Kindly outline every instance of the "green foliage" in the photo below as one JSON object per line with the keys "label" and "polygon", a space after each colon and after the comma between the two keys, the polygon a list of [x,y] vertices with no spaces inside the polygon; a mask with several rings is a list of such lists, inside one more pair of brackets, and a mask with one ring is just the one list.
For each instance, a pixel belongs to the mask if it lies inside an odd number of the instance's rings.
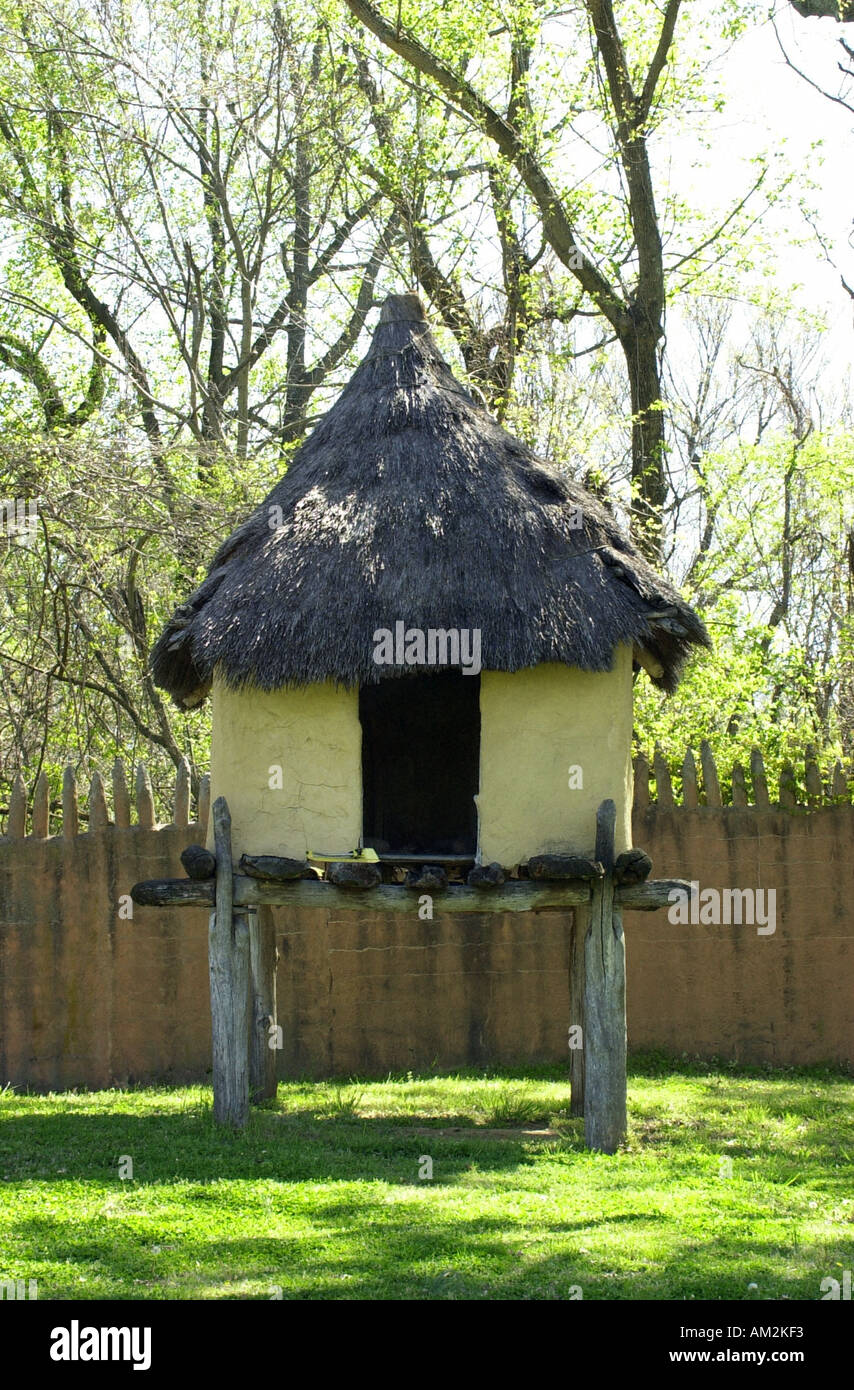
{"label": "green foliage", "polygon": [[650,758],[655,745],[660,747],[674,774],[678,773],[687,747],[697,753],[703,740],[710,742],[725,797],[729,796],[731,767],[737,762],[747,769],[753,745],[763,751],[769,785],[775,786],[783,763],[789,761],[802,770],[806,746],[816,746],[821,774],[827,779],[837,758],[844,756],[841,732],[834,710],[823,726],[816,713],[825,693],[823,682],[798,648],[764,650],[768,627],[746,617],[740,599],[727,594],[705,618],[715,647],[712,653],[701,652],[690,662],[675,696],[664,696],[642,675],[635,684],[634,746]]}
{"label": "green foliage", "polygon": [[[158,811],[168,819],[177,756],[188,755],[194,779],[207,770],[209,755],[209,709],[189,715],[168,712],[151,682],[147,667],[150,645],[177,601],[200,582],[221,539],[263,495],[280,464],[259,458],[238,472],[224,462],[208,459],[200,472],[197,450],[173,449],[155,464],[146,450],[129,451],[83,431],[72,439],[7,436],[0,450],[0,470],[6,495],[37,500],[38,525],[30,538],[0,536],[0,603],[3,612],[0,657],[9,698],[0,712],[0,738],[16,755],[6,761],[2,778],[7,787],[18,768],[31,786],[40,770],[48,775],[54,807],[58,810],[63,765],[71,761],[85,782],[95,769],[106,773],[117,753],[130,763],[144,757],[151,769]],[[169,470],[170,486],[164,491],[162,468]]]}
{"label": "green foliage", "polygon": [[783,761],[802,767],[806,745],[816,745],[822,772],[827,778],[837,758],[851,758],[854,729],[854,610],[851,597],[850,548],[854,525],[854,450],[850,436],[811,433],[800,443],[789,434],[770,435],[759,444],[738,443],[715,452],[704,461],[703,516],[714,513],[713,543],[693,566],[689,594],[703,609],[715,649],[693,659],[675,696],[666,699],[643,678],[636,686],[635,741],[646,754],[658,743],[676,771],[688,745],[696,751],[702,739],[709,739],[725,786],[733,762],[747,763],[752,744],[763,749],[769,781],[776,783]]}

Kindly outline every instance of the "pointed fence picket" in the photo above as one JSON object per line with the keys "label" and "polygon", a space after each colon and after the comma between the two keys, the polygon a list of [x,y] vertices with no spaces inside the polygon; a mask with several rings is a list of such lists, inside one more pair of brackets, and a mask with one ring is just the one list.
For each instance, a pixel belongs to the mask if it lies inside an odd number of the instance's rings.
{"label": "pointed fence picket", "polygon": [[751,751],[750,765],[751,771],[751,779],[753,790],[753,803],[756,807],[763,808],[769,806],[769,798],[767,781],[764,766],[764,762],[761,751],[755,745]]}
{"label": "pointed fence picket", "polygon": [[62,797],[62,830],[63,838],[69,839],[75,837],[79,832],[78,801],[78,794],[76,776],[73,767],[67,766],[63,774]]}
{"label": "pointed fence picket", "polygon": [[7,828],[7,833],[10,838],[23,838],[25,831],[27,807],[27,789],[20,771],[14,778],[11,792]]}
{"label": "pointed fence picket", "polygon": [[34,838],[47,838],[49,833],[50,799],[50,791],[48,779],[44,771],[41,771],[37,779],[34,791],[32,813],[32,834]]}
{"label": "pointed fence picket", "polygon": [[[157,829],[152,783],[146,763],[140,762],[135,771],[133,804],[134,820],[124,762],[116,758],[111,771],[112,813],[109,804],[105,779],[99,770],[92,772],[82,811],[77,772],[72,765],[65,766],[62,779],[61,802],[52,802],[49,779],[43,769],[37,776],[30,799],[22,772],[16,774],[11,787],[3,839],[47,839],[51,837],[51,811],[61,809],[61,839],[72,839],[83,833],[98,834],[110,829]],[[174,825],[183,829],[194,825],[200,843],[205,840],[210,806],[210,778],[206,773],[199,781],[195,820],[191,820],[192,773],[188,761],[183,759],[176,770],[172,804]]]}
{"label": "pointed fence picket", "polygon": [[656,801],[661,808],[671,808],[674,804],[673,793],[669,767],[660,749],[657,745],[654,752],[654,771],[656,786]]}
{"label": "pointed fence picket", "polygon": [[[679,772],[679,797],[675,795],[669,762],[658,745],[651,764],[643,752],[634,759],[634,810],[646,810],[651,806],[676,810],[714,809],[729,806],[744,809],[767,809],[772,806],[762,753],[756,746],[751,750],[749,776],[740,762],[733,765],[729,781],[729,801],[724,801],[716,763],[709,741],[702,741],[698,760],[692,748],[686,749]],[[116,758],[111,771],[112,809],[109,805],[104,777],[98,770],[91,774],[85,808],[81,813],[77,773],[71,764],[64,769],[61,796],[61,838],[72,839],[82,833],[100,833],[108,829],[157,830],[151,777],[144,761],[137,764],[131,798],[124,761]],[[787,811],[811,811],[829,804],[851,803],[854,774],[838,760],[823,781],[814,746],[808,744],[800,777],[790,761],[782,764],[775,806]],[[22,773],[17,773],[11,786],[4,839],[45,839],[51,836],[51,810],[58,810],[60,802],[52,801],[49,780],[42,770],[30,794]],[[176,769],[172,802],[172,824],[183,829],[193,825],[199,844],[206,841],[210,811],[210,775],[199,778],[195,816],[192,820],[192,774],[188,760],[182,759]]]}
{"label": "pointed fence picket", "polygon": [[[768,809],[772,806],[762,752],[756,746],[751,750],[749,783],[744,767],[740,763],[733,764],[730,780],[730,801],[724,802],[716,763],[709,741],[702,740],[699,761],[702,776],[698,776],[697,760],[691,747],[686,749],[679,771],[680,793],[678,802],[674,792],[669,762],[659,747],[655,748],[652,771],[654,791],[650,784],[651,772],[647,757],[640,752],[634,760],[635,785],[633,809],[640,810],[655,805],[663,809],[692,810],[703,808],[717,809],[726,805],[749,809]],[[826,783],[822,780],[814,745],[806,745],[803,772],[800,782],[792,762],[786,760],[781,767],[775,806],[786,811],[815,810],[826,804],[850,803],[852,799],[852,776],[837,759]]]}
{"label": "pointed fence picket", "polygon": [[122,760],[117,758],[113,764],[112,777],[114,816],[114,822],[117,827],[129,827],[131,823],[130,802],[124,764]]}
{"label": "pointed fence picket", "polygon": [[710,807],[718,807],[722,805],[720,786],[715,761],[710,745],[706,739],[701,742],[701,763],[705,793],[706,805]]}
{"label": "pointed fence picket", "polygon": [[699,792],[695,759],[691,749],[687,749],[683,760],[681,772],[682,784],[682,805],[687,808],[694,809],[699,805]]}
{"label": "pointed fence picket", "polygon": [[188,761],[185,757],[180,763],[177,770],[173,803],[173,821],[175,825],[183,827],[188,825],[189,821],[190,793],[190,769]]}
{"label": "pointed fence picket", "polygon": [[748,805],[747,789],[744,768],[739,764],[734,764],[731,775],[731,793],[733,806],[744,807]]}

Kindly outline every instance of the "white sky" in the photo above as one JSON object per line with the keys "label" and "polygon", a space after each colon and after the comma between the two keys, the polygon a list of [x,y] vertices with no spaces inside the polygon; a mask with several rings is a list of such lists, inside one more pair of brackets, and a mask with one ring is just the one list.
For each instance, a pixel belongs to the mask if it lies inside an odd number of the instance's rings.
{"label": "white sky", "polygon": [[[762,150],[777,152],[787,167],[801,170],[818,186],[806,196],[836,268],[829,266],[804,217],[790,209],[772,212],[765,226],[773,228],[780,253],[776,278],[781,282],[804,286],[796,296],[802,305],[825,312],[835,345],[850,359],[854,340],[854,304],[840,284],[840,272],[854,288],[854,114],[822,96],[787,66],[770,20],[744,34],[721,66],[728,94],[727,108],[719,119],[712,150],[704,156],[705,172],[684,173],[699,199],[724,208],[737,190],[749,186],[749,158]],[[776,27],[792,61],[824,89],[839,94],[842,77],[837,64],[845,57],[838,40],[842,33],[854,48],[854,24],[840,25],[832,20],[806,20],[797,15],[787,0],[777,0]],[[808,246],[792,247],[792,237],[809,237]],[[690,149],[673,150],[678,160],[690,159]],[[854,106],[854,84],[848,83],[848,99]]]}

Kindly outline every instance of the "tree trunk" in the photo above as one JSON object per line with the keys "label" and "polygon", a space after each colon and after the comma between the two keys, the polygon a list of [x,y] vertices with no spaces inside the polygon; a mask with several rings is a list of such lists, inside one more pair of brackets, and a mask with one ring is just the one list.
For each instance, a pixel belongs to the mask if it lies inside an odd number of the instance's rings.
{"label": "tree trunk", "polygon": [[661,329],[635,327],[620,335],[630,385],[632,418],[632,529],[635,540],[648,559],[657,560],[660,554],[662,518],[667,498],[665,471],[665,436],[659,346]]}

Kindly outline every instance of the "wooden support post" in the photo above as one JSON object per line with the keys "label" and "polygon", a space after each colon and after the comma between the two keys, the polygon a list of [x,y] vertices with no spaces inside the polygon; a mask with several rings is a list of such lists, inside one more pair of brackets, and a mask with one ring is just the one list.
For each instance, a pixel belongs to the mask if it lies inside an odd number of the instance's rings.
{"label": "wooden support post", "polygon": [[275,928],[272,909],[264,907],[248,911],[250,950],[251,1027],[249,1050],[249,1074],[250,1098],[255,1103],[276,1097],[277,1089],[277,1042],[274,1030],[277,1022],[276,1003],[276,959]]}
{"label": "wooden support post", "polygon": [[218,797],[213,808],[216,861],[215,909],[209,921],[209,951],[213,1055],[214,1116],[219,1123],[238,1128],[244,1127],[248,1118],[249,1096],[249,932],[245,912],[233,913],[233,875],[231,841],[231,819],[225,797]]}
{"label": "wooden support post", "polygon": [[570,1029],[581,1027],[580,1041],[582,1045],[570,1049],[570,1074],[571,1092],[570,1115],[575,1116],[584,1116],[584,1049],[585,1043],[584,1026],[585,966],[585,943],[590,924],[590,909],[582,905],[573,909],[573,924],[570,934]]}
{"label": "wooden support post", "polygon": [[586,936],[584,1028],[585,1054],[585,1143],[588,1148],[607,1153],[614,1153],[626,1136],[626,1051],[625,950],[621,912],[615,901],[614,869],[615,803],[609,798],[598,808],[595,857],[605,868],[605,876],[592,884],[589,928]]}

